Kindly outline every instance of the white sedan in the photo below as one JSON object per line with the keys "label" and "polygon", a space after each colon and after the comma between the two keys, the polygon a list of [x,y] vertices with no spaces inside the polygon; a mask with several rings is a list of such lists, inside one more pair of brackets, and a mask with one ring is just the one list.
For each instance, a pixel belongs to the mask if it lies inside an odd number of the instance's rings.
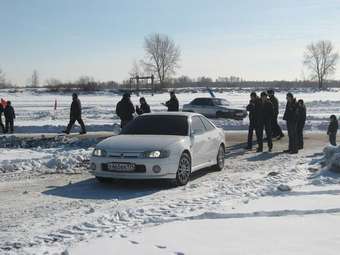
{"label": "white sedan", "polygon": [[91,171],[96,178],[101,182],[111,179],[170,179],[175,181],[176,185],[186,185],[192,172],[204,168],[214,166],[218,170],[222,170],[224,166],[225,156],[225,135],[222,129],[218,128],[206,118],[200,114],[180,112],[174,112],[172,113],[154,113],[141,115],[127,125],[119,135],[108,138],[99,143],[94,149],[90,164]]}
{"label": "white sedan", "polygon": [[247,116],[247,112],[246,110],[233,107],[230,104],[227,100],[220,98],[215,98],[209,97],[211,98],[205,97],[207,98],[197,98],[193,100],[188,104],[183,105],[182,111],[187,112],[194,112],[199,113],[207,117],[212,118],[222,118],[239,120],[243,120]]}

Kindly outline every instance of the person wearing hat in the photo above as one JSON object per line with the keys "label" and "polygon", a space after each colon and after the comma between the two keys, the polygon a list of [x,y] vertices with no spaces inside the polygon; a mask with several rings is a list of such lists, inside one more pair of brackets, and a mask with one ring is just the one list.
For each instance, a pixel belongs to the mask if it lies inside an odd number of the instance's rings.
{"label": "person wearing hat", "polygon": [[13,106],[12,106],[10,101],[7,101],[7,102],[6,106],[4,110],[5,122],[5,133],[9,133],[7,132],[13,133],[14,131],[14,120],[16,117],[15,112]]}
{"label": "person wearing hat", "polygon": [[288,92],[286,97],[287,101],[285,112],[283,118],[283,120],[285,120],[287,124],[288,135],[289,139],[289,143],[288,150],[283,151],[292,154],[297,154],[298,152],[298,137],[297,133],[298,115],[297,103],[292,93]]}
{"label": "person wearing hat", "polygon": [[121,121],[121,128],[125,127],[129,122],[133,120],[133,114],[135,113],[135,109],[134,106],[131,101],[129,93],[124,93],[122,99],[117,103],[116,108],[116,113],[120,119]]}
{"label": "person wearing hat", "polygon": [[256,110],[256,129],[257,139],[258,145],[257,152],[262,152],[263,150],[263,130],[265,130],[267,139],[268,148],[269,152],[271,152],[273,147],[272,140],[272,133],[271,126],[272,120],[274,116],[274,112],[272,103],[270,101],[266,92],[262,92],[260,97],[261,99]]}
{"label": "person wearing hat", "polygon": [[168,109],[169,112],[174,111],[179,111],[179,103],[174,91],[171,91],[170,94],[170,100],[165,103],[165,105]]}
{"label": "person wearing hat", "polygon": [[257,95],[256,92],[252,92],[250,95],[250,99],[249,103],[246,108],[246,110],[250,113],[248,114],[249,120],[248,137],[247,141],[247,145],[246,149],[249,150],[253,149],[252,148],[253,142],[253,134],[255,130],[256,132],[256,109],[258,106],[260,99]]}
{"label": "person wearing hat", "polygon": [[76,121],[80,124],[81,128],[81,130],[80,134],[86,134],[86,130],[85,125],[82,119],[82,112],[81,103],[76,93],[73,93],[72,96],[72,101],[70,109],[70,120],[66,130],[63,131],[63,133],[69,134],[72,128]]}
{"label": "person wearing hat", "polygon": [[269,99],[273,105],[274,112],[274,116],[271,124],[272,126],[272,128],[273,138],[278,137],[276,138],[280,139],[285,136],[284,135],[281,128],[278,123],[279,107],[279,102],[277,98],[276,99],[274,90],[271,89],[267,91],[269,98]]}

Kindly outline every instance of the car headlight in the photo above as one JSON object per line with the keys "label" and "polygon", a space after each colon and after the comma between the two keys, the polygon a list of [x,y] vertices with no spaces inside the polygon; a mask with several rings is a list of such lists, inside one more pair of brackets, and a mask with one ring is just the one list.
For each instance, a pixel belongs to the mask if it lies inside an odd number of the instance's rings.
{"label": "car headlight", "polygon": [[161,150],[156,150],[154,151],[148,151],[144,152],[142,156],[144,157],[142,158],[165,158],[169,157],[170,153],[169,151]]}
{"label": "car headlight", "polygon": [[93,156],[98,157],[105,157],[107,154],[105,150],[103,149],[95,148],[92,154]]}

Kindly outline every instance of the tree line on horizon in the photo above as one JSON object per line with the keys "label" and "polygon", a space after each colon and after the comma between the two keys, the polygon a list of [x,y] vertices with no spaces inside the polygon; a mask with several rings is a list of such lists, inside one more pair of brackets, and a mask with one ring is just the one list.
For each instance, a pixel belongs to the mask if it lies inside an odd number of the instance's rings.
{"label": "tree line on horizon", "polygon": [[[273,87],[278,86],[301,85],[313,86],[317,85],[319,89],[323,89],[329,86],[339,86],[339,82],[334,80],[329,80],[330,76],[335,73],[339,55],[331,41],[323,40],[307,45],[303,58],[303,64],[309,71],[309,79],[302,81],[246,81],[240,77],[235,76],[223,77],[219,77],[214,81],[212,78],[203,76],[194,79],[187,76],[173,77],[180,67],[179,63],[181,54],[180,48],[169,36],[156,33],[144,37],[144,48],[145,54],[144,58],[138,61],[133,61],[129,76],[136,79],[129,79],[125,80],[120,84],[114,81],[103,82],[97,81],[92,77],[86,76],[81,76],[76,82],[63,82],[54,78],[46,80],[42,86],[52,91],[65,91],[74,90],[93,91],[105,89],[116,89],[120,88],[133,90],[142,88],[147,90],[150,86],[148,82],[139,81],[139,77],[147,76],[148,77],[155,76],[156,84],[152,84],[152,89],[161,90],[159,89],[182,87],[216,86],[220,87],[227,86],[259,86],[259,83],[266,86],[269,84]],[[34,70],[29,83],[26,87],[36,88],[40,86],[38,70]],[[0,88],[16,87],[6,81],[4,74],[0,68]],[[137,80],[137,84],[133,83],[132,80]]]}

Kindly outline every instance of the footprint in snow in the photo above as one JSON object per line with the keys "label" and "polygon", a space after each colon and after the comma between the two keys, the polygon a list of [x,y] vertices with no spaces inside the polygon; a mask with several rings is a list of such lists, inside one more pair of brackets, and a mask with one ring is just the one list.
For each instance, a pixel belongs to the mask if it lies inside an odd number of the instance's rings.
{"label": "footprint in snow", "polygon": [[186,255],[182,252],[174,252],[175,255]]}
{"label": "footprint in snow", "polygon": [[120,237],[123,238],[127,238],[127,236],[123,234],[121,234]]}
{"label": "footprint in snow", "polygon": [[139,242],[131,240],[130,241],[131,243],[136,245],[140,243]]}
{"label": "footprint in snow", "polygon": [[156,245],[157,248],[162,249],[166,249],[167,247],[163,245]]}

